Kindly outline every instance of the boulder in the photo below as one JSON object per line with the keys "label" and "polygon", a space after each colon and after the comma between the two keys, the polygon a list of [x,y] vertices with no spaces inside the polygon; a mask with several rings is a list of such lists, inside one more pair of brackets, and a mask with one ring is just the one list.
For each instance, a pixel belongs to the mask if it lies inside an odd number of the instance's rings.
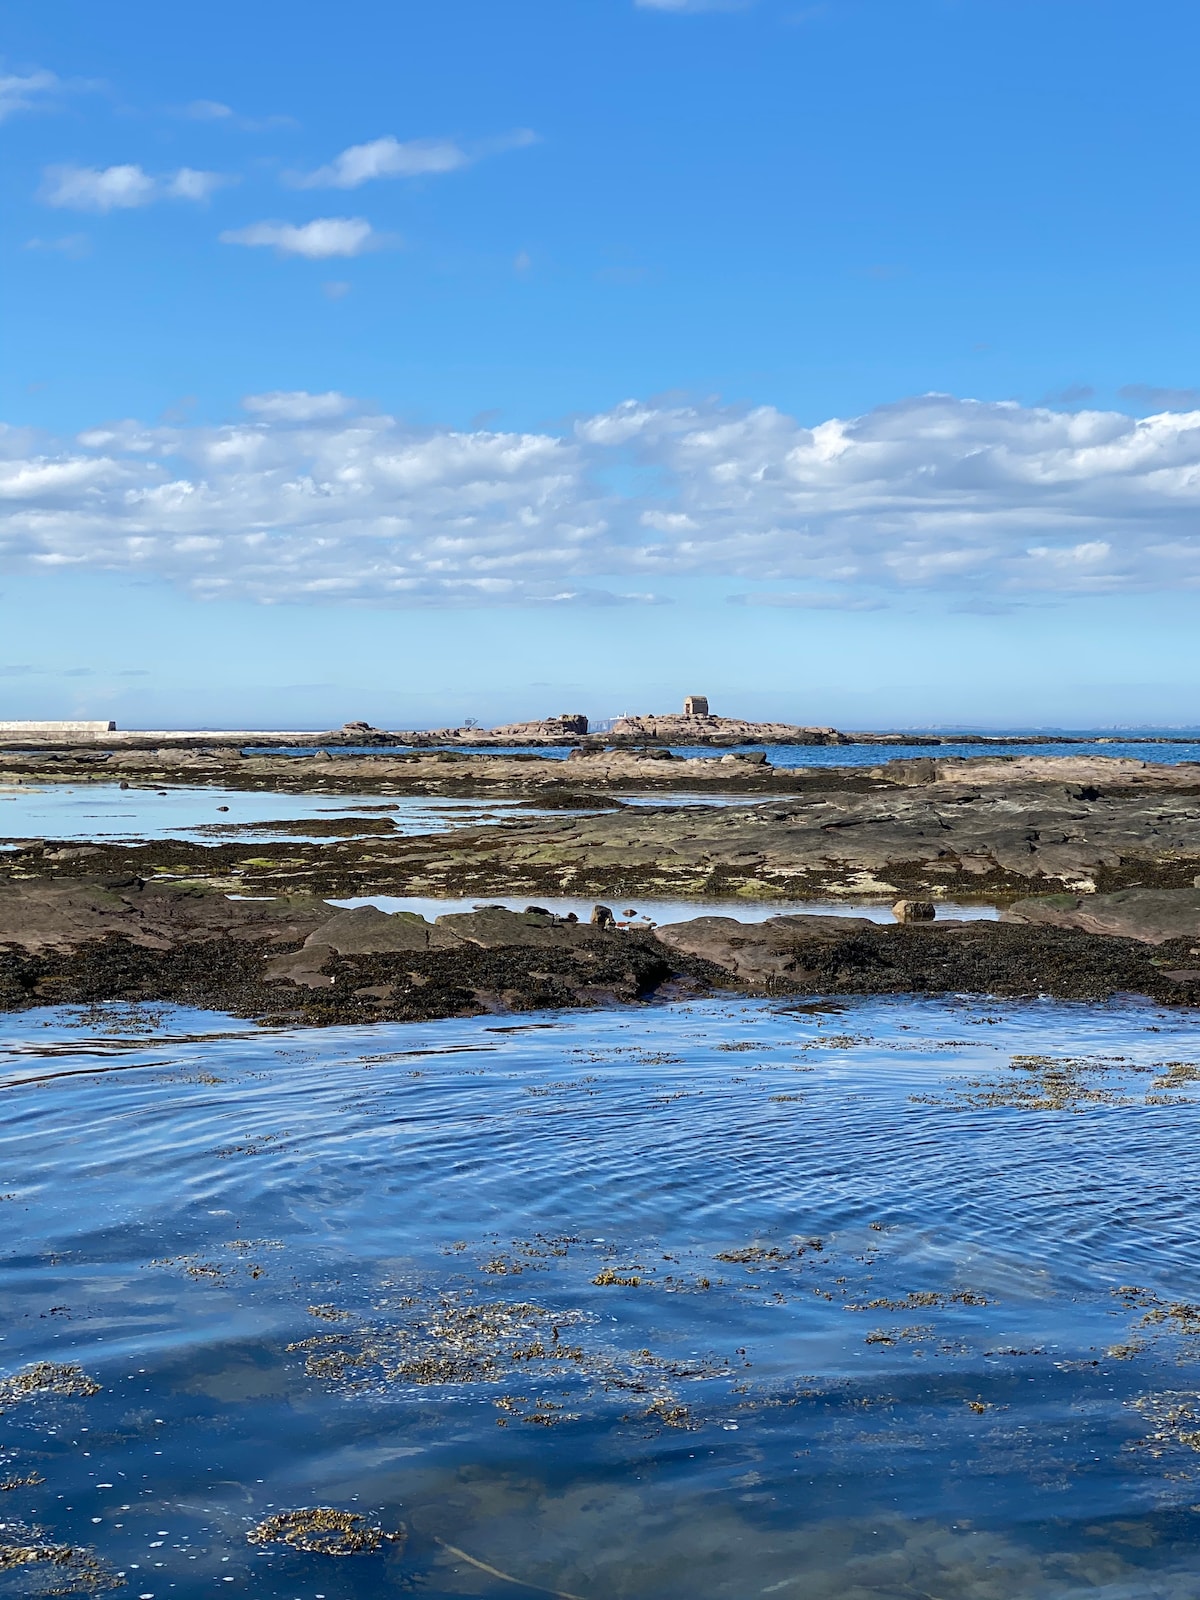
{"label": "boulder", "polygon": [[1153,889],[1131,888],[1107,894],[1038,896],[1018,901],[1002,913],[1002,921],[1080,929],[1088,932],[1131,938],[1153,945],[1179,938],[1200,939],[1200,889]]}
{"label": "boulder", "polygon": [[927,901],[902,899],[892,906],[893,915],[898,922],[907,923],[933,921],[936,917],[936,907],[933,902]]}
{"label": "boulder", "polygon": [[709,916],[656,928],[653,937],[673,951],[708,961],[747,983],[765,987],[777,978],[801,983],[812,967],[805,954],[811,955],[817,947],[856,933],[870,936],[879,933],[879,925],[866,918],[811,915],[778,916],[759,923],[742,923],[733,918]]}

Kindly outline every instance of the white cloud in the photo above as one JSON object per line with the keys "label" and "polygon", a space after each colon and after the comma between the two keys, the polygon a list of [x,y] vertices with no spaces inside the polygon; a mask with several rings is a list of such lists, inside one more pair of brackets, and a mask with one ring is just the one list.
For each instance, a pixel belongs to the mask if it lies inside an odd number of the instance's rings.
{"label": "white cloud", "polygon": [[308,174],[298,176],[293,180],[297,187],[331,187],[349,189],[376,178],[447,173],[467,165],[470,157],[451,140],[421,139],[402,143],[390,135],[370,142],[350,147],[329,163]]}
{"label": "white cloud", "polygon": [[161,199],[204,201],[219,187],[235,180],[221,174],[184,167],[161,177],[154,177],[135,164],[120,164],[101,169],[66,164],[45,168],[39,199],[49,206],[103,214],[113,210],[141,208]]}
{"label": "white cloud", "polygon": [[279,114],[258,118],[242,116],[226,103],[209,99],[197,99],[182,108],[180,114],[191,120],[209,122],[236,128],[243,131],[255,132],[278,128],[293,128],[297,126],[294,118]]}
{"label": "white cloud", "polygon": [[483,142],[469,149],[450,139],[426,138],[402,142],[390,135],[365,143],[349,147],[328,163],[307,174],[293,174],[288,181],[301,188],[329,187],[349,190],[373,179],[438,175],[459,170],[484,156],[524,147],[537,141],[531,130],[519,130],[514,133]]}
{"label": "white cloud", "polygon": [[[659,597],[676,577],[707,573],[752,583],[740,604],[862,610],[917,589],[940,593],[953,605],[1006,604],[1041,596],[1200,587],[1200,412],[1168,412],[1142,419],[1103,410],[1068,412],[926,395],[808,428],[778,410],[626,402],[561,434],[419,429],[386,415],[363,414],[338,393],[279,392],[247,397],[248,419],[222,427],[109,424],[68,441],[36,440],[25,430],[0,430],[0,566],[23,571],[59,568],[132,571],[176,581],[198,595],[395,604],[611,603]],[[606,487],[613,483],[652,485],[652,493]]]}
{"label": "white cloud", "polygon": [[223,231],[220,235],[221,242],[252,247],[274,247],[281,255],[296,255],[311,259],[356,256],[375,246],[380,238],[364,218],[320,218],[300,226],[276,221],[263,221],[240,229]]}
{"label": "white cloud", "polygon": [[140,166],[125,164],[102,169],[86,168],[70,165],[52,166],[45,170],[41,199],[50,206],[99,212],[144,206],[156,198],[157,184]]}
{"label": "white cloud", "polygon": [[306,391],[273,391],[265,394],[246,396],[242,402],[243,408],[253,415],[270,420],[301,422],[308,422],[339,417],[354,408],[354,401],[335,391],[313,394]]}
{"label": "white cloud", "polygon": [[32,109],[45,104],[45,97],[61,89],[62,85],[54,73],[42,69],[24,74],[0,74],[0,122],[19,112]]}
{"label": "white cloud", "polygon": [[223,174],[183,167],[162,182],[163,192],[167,197],[195,201],[206,201],[216,189],[229,183],[231,179]]}

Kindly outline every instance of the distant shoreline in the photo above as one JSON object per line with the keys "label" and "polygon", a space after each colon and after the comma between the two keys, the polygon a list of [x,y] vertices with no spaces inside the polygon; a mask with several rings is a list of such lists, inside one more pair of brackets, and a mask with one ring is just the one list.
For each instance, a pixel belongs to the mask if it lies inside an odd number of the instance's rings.
{"label": "distant shoreline", "polygon": [[685,739],[599,735],[514,738],[475,733],[373,730],[369,736],[332,731],[235,730],[119,730],[87,735],[6,731],[0,723],[0,750],[53,750],[155,749],[163,747],[272,750],[329,748],[351,751],[459,749],[463,750],[568,749],[584,744],[631,750],[649,745],[721,749],[788,747],[802,742],[837,747],[863,746],[939,748],[958,744],[992,748],[1031,746],[1130,745],[1170,746],[1200,743],[1200,732],[1171,734],[1137,732],[1073,733],[1029,733],[841,731],[826,739],[799,740],[779,735],[691,734]]}

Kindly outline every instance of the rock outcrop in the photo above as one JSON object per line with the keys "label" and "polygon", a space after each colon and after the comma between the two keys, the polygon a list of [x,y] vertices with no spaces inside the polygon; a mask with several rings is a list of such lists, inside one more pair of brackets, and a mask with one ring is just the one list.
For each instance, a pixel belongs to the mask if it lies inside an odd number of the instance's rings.
{"label": "rock outcrop", "polygon": [[1200,888],[1156,889],[1133,887],[1107,894],[1042,896],[1018,901],[1002,913],[1005,921],[1029,925],[1075,928],[1098,934],[1128,938],[1155,945],[1178,939],[1200,940]]}
{"label": "rock outcrop", "polygon": [[253,941],[269,946],[302,940],[330,917],[329,903],[307,895],[237,901],[206,885],[148,881],[128,876],[116,878],[26,878],[0,883],[0,942],[31,953],[75,949],[89,942],[117,937],[148,949],[166,950],[183,943],[223,940]]}
{"label": "rock outcrop", "polygon": [[651,742],[680,746],[744,744],[749,743],[816,745],[833,745],[849,743],[845,735],[831,727],[810,727],[771,722],[759,722],[707,714],[685,714],[624,716],[613,723],[607,736],[612,742],[631,743]]}
{"label": "rock outcrop", "polygon": [[344,912],[306,896],[266,901],[233,900],[210,889],[170,884],[81,880],[0,884],[0,1010],[47,1003],[135,1000],[171,1001],[284,1020],[339,1023],[625,1003],[722,987],[789,995],[969,992],[1095,998],[1133,990],[1165,1001],[1200,1002],[1200,977],[1186,940],[1158,946],[1175,961],[1163,960],[1141,939],[1057,926],[972,921],[882,925],[864,918],[797,915],[747,925],[729,917],[704,917],[650,931],[571,922],[534,908],[520,914],[492,906],[427,922],[406,913],[386,914],[370,907]]}
{"label": "rock outcrop", "polygon": [[956,920],[897,925],[845,917],[786,916],[751,925],[730,918],[708,917],[656,929],[654,937],[678,958],[699,961],[726,972],[739,986],[764,993],[809,995],[957,993],[1099,999],[1123,992],[1141,992],[1162,1000],[1195,1004],[1200,1002],[1200,971],[1181,962],[1173,970],[1150,958],[1144,945],[1128,938],[1090,934],[1077,929]]}
{"label": "rock outcrop", "polygon": [[581,713],[563,713],[556,717],[498,726],[490,730],[490,738],[516,743],[559,741],[586,736],[589,728],[588,717]]}

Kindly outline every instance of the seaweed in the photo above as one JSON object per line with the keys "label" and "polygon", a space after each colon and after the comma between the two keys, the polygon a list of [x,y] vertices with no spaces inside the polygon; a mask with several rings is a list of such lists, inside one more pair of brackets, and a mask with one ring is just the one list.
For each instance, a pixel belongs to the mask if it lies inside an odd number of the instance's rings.
{"label": "seaweed", "polygon": [[370,1523],[360,1514],[327,1507],[311,1507],[277,1513],[263,1520],[247,1534],[248,1542],[257,1545],[283,1543],[294,1549],[338,1557],[378,1551],[386,1542],[403,1546],[407,1537],[406,1529],[386,1531]]}

